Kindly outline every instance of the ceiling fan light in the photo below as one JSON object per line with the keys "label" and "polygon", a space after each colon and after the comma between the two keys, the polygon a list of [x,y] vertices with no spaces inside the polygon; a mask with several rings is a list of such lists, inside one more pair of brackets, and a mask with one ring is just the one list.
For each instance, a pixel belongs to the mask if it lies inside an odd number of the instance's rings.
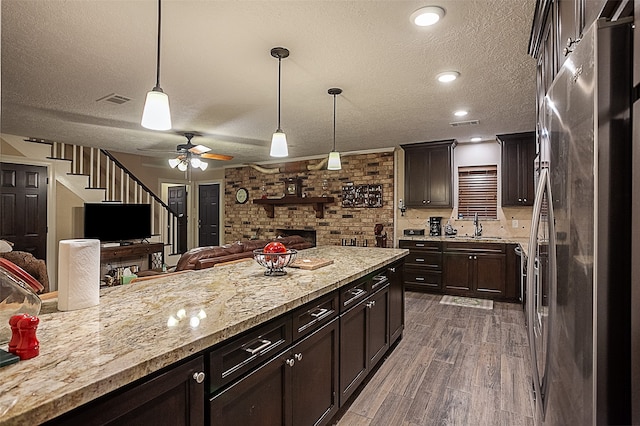
{"label": "ceiling fan light", "polygon": [[288,157],[288,149],[287,145],[286,136],[284,132],[279,128],[272,136],[272,140],[270,152],[270,156],[275,157]]}
{"label": "ceiling fan light", "polygon": [[174,159],[169,159],[168,162],[171,168],[175,168],[176,167],[180,164],[181,160],[178,158],[172,158]]}
{"label": "ceiling fan light", "polygon": [[188,163],[186,161],[182,161],[178,164],[177,169],[183,172],[187,170],[188,168]]}
{"label": "ceiling fan light", "polygon": [[169,130],[172,126],[170,113],[169,100],[168,96],[158,87],[154,87],[151,91],[147,93],[142,117],[141,124],[144,127],[153,130]]}
{"label": "ceiling fan light", "polygon": [[339,152],[335,151],[331,151],[329,154],[328,161],[327,170],[340,170],[342,169],[341,165],[341,161]]}
{"label": "ceiling fan light", "polygon": [[192,167],[197,168],[199,168],[201,163],[200,159],[196,157],[192,157],[190,161]]}
{"label": "ceiling fan light", "polygon": [[205,171],[207,169],[208,165],[208,163],[204,161],[200,161],[200,163],[199,168],[203,171]]}
{"label": "ceiling fan light", "polygon": [[444,16],[445,12],[441,7],[435,6],[428,6],[419,9],[412,13],[410,18],[413,23],[417,26],[423,27],[432,25],[438,22]]}

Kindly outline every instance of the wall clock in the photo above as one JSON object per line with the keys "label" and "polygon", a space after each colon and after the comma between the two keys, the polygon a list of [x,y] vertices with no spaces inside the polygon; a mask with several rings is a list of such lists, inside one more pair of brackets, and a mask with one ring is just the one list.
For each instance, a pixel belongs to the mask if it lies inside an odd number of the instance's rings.
{"label": "wall clock", "polygon": [[243,204],[247,202],[249,197],[248,190],[245,188],[239,188],[236,192],[236,202],[240,204]]}
{"label": "wall clock", "polygon": [[297,177],[295,178],[286,178],[282,179],[285,183],[285,188],[284,195],[290,197],[302,197],[302,178]]}

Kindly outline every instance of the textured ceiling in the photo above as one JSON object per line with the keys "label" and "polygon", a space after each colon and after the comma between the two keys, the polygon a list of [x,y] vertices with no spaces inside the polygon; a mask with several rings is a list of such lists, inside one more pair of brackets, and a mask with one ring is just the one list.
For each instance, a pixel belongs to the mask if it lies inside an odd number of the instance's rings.
{"label": "textured ceiling", "polygon": [[[526,54],[535,0],[373,1],[368,0],[330,1],[218,1],[164,0],[162,6],[161,88],[169,95],[174,129],[168,132],[149,131],[139,124],[145,96],[155,83],[157,1],[153,0],[102,1],[4,0],[2,4],[2,111],[1,132],[148,155],[142,149],[173,149],[185,140],[177,132],[194,131],[203,135],[193,141],[209,146],[214,152],[236,156],[230,164],[269,161],[270,136],[276,128],[277,62],[269,53],[272,47],[283,46],[292,52],[282,63],[282,127],[288,138],[290,157],[307,157],[329,152],[332,146],[333,100],[326,89],[338,86],[345,91],[337,98],[337,149],[342,152],[391,147],[406,143],[453,138],[463,142],[474,136],[492,140],[496,134],[533,130],[535,121],[535,61]],[[446,10],[445,18],[433,27],[418,28],[409,23],[409,15],[419,7],[436,3]],[[445,70],[458,70],[462,77],[446,86],[436,81],[435,75]],[[132,99],[121,105],[97,100],[113,93]],[[479,125],[452,127],[450,122],[479,119]],[[452,114],[456,109],[467,109],[470,115],[459,119]]]}

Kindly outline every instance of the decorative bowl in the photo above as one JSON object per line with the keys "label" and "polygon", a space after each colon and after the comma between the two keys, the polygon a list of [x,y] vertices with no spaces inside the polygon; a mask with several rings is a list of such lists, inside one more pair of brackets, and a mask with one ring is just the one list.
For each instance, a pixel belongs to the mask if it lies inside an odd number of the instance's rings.
{"label": "decorative bowl", "polygon": [[257,263],[266,268],[264,275],[267,276],[280,276],[288,274],[284,269],[284,268],[290,265],[295,259],[297,255],[297,250],[290,249],[282,253],[266,253],[261,249],[255,249],[253,252],[253,256]]}

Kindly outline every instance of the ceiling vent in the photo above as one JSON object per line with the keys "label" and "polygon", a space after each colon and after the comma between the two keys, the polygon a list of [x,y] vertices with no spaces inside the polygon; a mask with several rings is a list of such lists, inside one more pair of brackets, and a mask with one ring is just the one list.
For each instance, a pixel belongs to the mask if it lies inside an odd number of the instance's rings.
{"label": "ceiling vent", "polygon": [[449,123],[452,127],[459,127],[464,126],[477,125],[479,124],[479,120],[467,120],[465,121],[461,121]]}
{"label": "ceiling vent", "polygon": [[131,98],[121,95],[119,95],[115,93],[110,94],[102,97],[96,100],[96,102],[108,102],[120,105],[125,103],[131,100]]}

